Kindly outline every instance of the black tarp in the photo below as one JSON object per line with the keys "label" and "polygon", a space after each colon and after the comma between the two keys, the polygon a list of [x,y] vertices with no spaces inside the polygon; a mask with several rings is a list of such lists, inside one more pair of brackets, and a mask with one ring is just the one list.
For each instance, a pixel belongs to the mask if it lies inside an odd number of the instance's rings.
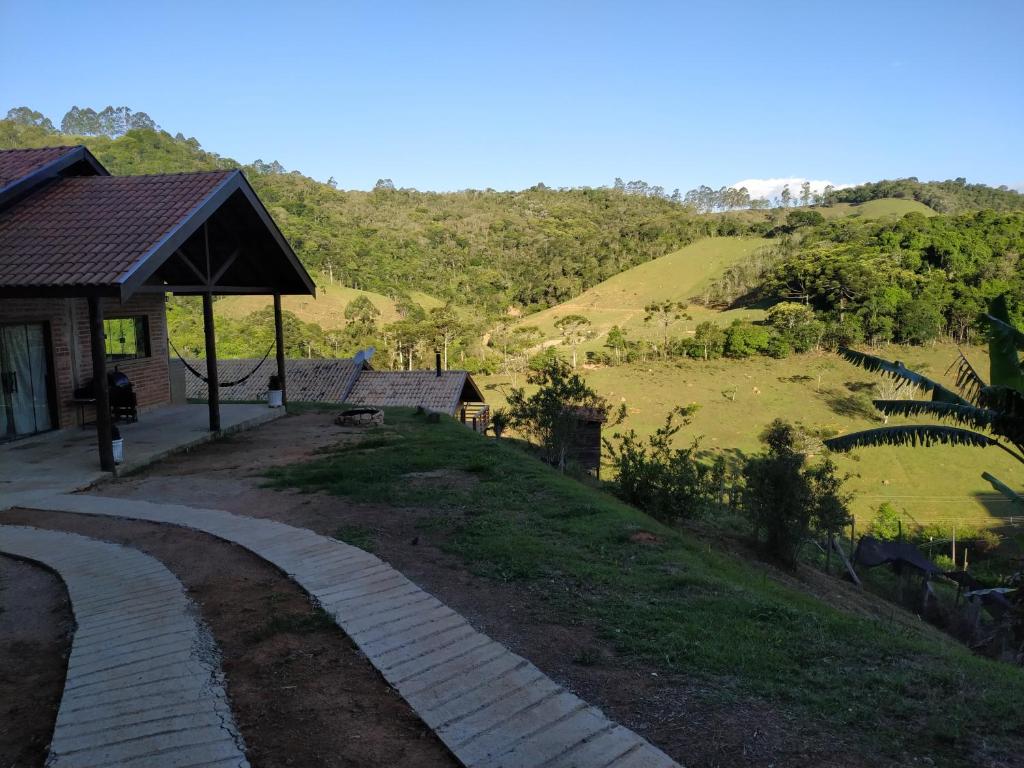
{"label": "black tarp", "polygon": [[889,541],[884,541],[868,535],[861,537],[854,555],[854,562],[859,565],[870,567],[886,564],[911,567],[930,577],[943,574],[943,570],[929,560],[916,546],[907,542]]}

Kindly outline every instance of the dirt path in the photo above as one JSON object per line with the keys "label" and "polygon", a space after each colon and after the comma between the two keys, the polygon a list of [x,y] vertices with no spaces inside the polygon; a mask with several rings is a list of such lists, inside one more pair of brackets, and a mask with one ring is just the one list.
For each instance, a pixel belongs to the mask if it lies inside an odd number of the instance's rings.
{"label": "dirt path", "polygon": [[[416,523],[436,513],[432,510],[354,504],[337,496],[274,491],[261,487],[266,468],[310,458],[320,448],[340,441],[362,439],[360,430],[334,427],[327,412],[293,416],[171,458],[135,476],[96,490],[100,494],[212,507],[246,515],[268,517],[330,535],[360,531],[374,552],[460,613],[487,634],[533,662],[548,675],[687,766],[855,766],[860,762],[845,753],[836,735],[810,722],[794,723],[757,701],[712,705],[716,692],[701,689],[683,676],[669,676],[621,658],[587,627],[569,624],[549,605],[548,592],[562,586],[543,583],[503,583],[476,576],[459,560],[441,551],[441,541]],[[464,479],[440,477],[424,481],[458,483]]]}
{"label": "dirt path", "polygon": [[[254,768],[297,766],[325,766],[409,768],[458,765],[444,747],[328,617],[313,608],[304,592],[276,569],[242,549],[198,533],[170,526],[39,511],[14,510],[0,514],[0,523],[17,523],[73,532],[137,548],[158,558],[183,582],[218,643],[234,715],[247,746],[248,757]],[[9,583],[20,591],[26,578],[16,573]],[[0,650],[9,644],[2,642],[5,613],[0,615]],[[40,633],[26,624],[28,635]],[[37,612],[21,611],[28,618]],[[41,711],[33,706],[28,713]]]}
{"label": "dirt path", "polygon": [[40,768],[44,764],[63,688],[74,621],[64,584],[53,572],[33,564],[0,555],[0,766],[16,768]]}

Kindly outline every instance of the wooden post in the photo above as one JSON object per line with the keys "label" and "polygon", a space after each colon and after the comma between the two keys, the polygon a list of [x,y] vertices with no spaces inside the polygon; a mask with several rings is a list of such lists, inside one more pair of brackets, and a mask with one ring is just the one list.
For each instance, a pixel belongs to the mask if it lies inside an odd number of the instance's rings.
{"label": "wooden post", "polygon": [[951,557],[953,565],[953,569],[956,570],[956,526],[954,523],[952,531],[952,542]]}
{"label": "wooden post", "polygon": [[285,356],[282,313],[281,296],[279,293],[275,293],[273,297],[275,333],[277,372],[282,392],[282,404],[287,407],[287,392],[285,366]]}
{"label": "wooden post", "polygon": [[101,299],[91,295],[88,300],[89,323],[94,394],[96,401],[96,421],[98,448],[101,470],[115,472],[112,443],[112,431],[107,376],[103,311]]}
{"label": "wooden post", "polygon": [[203,306],[205,345],[208,391],[209,427],[210,431],[215,432],[220,430],[221,426],[219,406],[219,385],[217,365],[215,332],[212,297],[212,293],[203,293]]}

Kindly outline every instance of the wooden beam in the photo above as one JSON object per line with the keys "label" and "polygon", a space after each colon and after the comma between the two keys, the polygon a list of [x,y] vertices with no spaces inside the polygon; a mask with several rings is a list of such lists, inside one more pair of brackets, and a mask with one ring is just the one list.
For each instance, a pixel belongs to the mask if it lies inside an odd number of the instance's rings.
{"label": "wooden beam", "polygon": [[219,431],[221,427],[219,405],[219,385],[217,365],[215,332],[212,295],[206,292],[203,296],[203,307],[205,346],[208,388],[209,429],[213,432]]}
{"label": "wooden beam", "polygon": [[282,311],[281,295],[276,292],[273,297],[275,336],[277,371],[282,391],[282,396],[283,404],[287,407],[287,389],[285,369],[285,356]]}
{"label": "wooden beam", "polygon": [[197,277],[205,285],[207,278],[192,262],[184,252],[179,249],[175,251],[175,255],[178,256],[181,261],[185,263],[188,267]]}
{"label": "wooden beam", "polygon": [[112,428],[107,377],[104,326],[102,299],[96,296],[89,296],[87,300],[88,306],[94,395],[96,400],[96,424],[98,448],[101,470],[115,472],[112,442]]}
{"label": "wooden beam", "polygon": [[241,253],[241,249],[236,249],[221,265],[213,275],[211,279],[211,288],[214,287],[224,274],[237,259]]}

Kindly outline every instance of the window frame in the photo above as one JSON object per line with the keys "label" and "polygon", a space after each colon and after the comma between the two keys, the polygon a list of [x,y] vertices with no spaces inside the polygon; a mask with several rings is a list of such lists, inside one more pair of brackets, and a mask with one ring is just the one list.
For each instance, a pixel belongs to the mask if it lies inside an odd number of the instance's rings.
{"label": "window frame", "polygon": [[[130,361],[146,359],[152,357],[152,347],[150,333],[149,317],[145,314],[138,315],[122,315],[103,318],[104,329],[104,349],[105,359],[108,364],[117,364]],[[108,334],[108,323],[134,321],[135,343],[135,352],[131,354],[118,354],[113,352],[111,348],[112,335]]]}

